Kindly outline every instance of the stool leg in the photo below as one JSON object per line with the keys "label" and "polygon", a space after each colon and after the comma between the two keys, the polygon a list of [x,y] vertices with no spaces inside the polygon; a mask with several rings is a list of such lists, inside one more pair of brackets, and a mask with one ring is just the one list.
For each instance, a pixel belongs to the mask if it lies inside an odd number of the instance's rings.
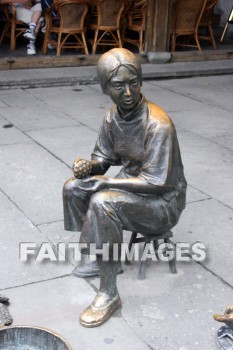
{"label": "stool leg", "polygon": [[[140,280],[144,280],[146,275],[147,259],[143,260],[141,259],[139,264],[138,279]],[[144,251],[146,246],[147,242],[144,243],[143,251]]]}
{"label": "stool leg", "polygon": [[[174,259],[169,260],[169,266],[170,270],[173,274],[177,273],[176,265],[175,254],[173,258]],[[172,246],[175,247],[174,243],[169,239],[164,239],[164,242],[167,243],[174,245]]]}
{"label": "stool leg", "polygon": [[[137,232],[132,232],[131,237],[129,243],[129,251],[130,251],[133,244],[134,243],[135,243],[137,235]],[[128,261],[128,257],[126,254],[125,263],[127,265],[131,264],[130,263],[129,259]]]}
{"label": "stool leg", "polygon": [[157,259],[159,259],[158,255],[158,251],[159,245],[158,240],[153,240],[153,246],[155,253]]}

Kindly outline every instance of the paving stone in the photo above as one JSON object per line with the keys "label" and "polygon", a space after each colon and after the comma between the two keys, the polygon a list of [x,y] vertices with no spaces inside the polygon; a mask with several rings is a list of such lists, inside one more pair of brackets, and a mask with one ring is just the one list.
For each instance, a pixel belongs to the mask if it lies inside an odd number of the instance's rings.
{"label": "paving stone", "polygon": [[164,89],[162,88],[154,90],[153,85],[149,83],[143,83],[142,91],[147,99],[163,108],[169,114],[174,111],[185,111],[205,109],[209,107],[207,105],[192,98],[187,96],[183,96],[182,94]]}
{"label": "paving stone", "polygon": [[228,283],[233,287],[233,277],[232,273],[233,259],[233,242],[232,238],[233,220],[233,210],[215,200],[212,199],[188,204],[181,216],[179,223],[173,230],[174,236],[176,242],[187,242],[192,244],[198,241],[202,242],[206,248],[206,259],[203,263],[208,269]]}
{"label": "paving stone", "polygon": [[51,129],[40,131],[32,131],[27,133],[40,144],[61,159],[68,165],[72,166],[73,162],[75,158],[79,158],[90,159],[91,154],[93,151],[95,143],[97,138],[97,134],[95,131],[91,130],[85,126],[74,126],[70,127],[67,127],[55,129]]}
{"label": "paving stone", "polygon": [[233,156],[232,151],[222,147],[205,138],[187,131],[187,132],[179,132],[179,139],[185,172],[188,183],[199,190],[233,208],[233,200],[231,190],[230,190],[233,186],[233,179],[231,175],[233,172]]}
{"label": "paving stone", "polygon": [[65,114],[70,116],[74,120],[76,120],[82,124],[88,126],[90,129],[98,131],[99,128],[106,111],[112,104],[108,96],[104,95],[103,93],[93,89],[91,84],[91,86],[78,86],[68,87],[60,89],[56,88],[57,95],[50,91],[49,90],[48,95],[44,93],[43,94],[34,89],[30,92],[37,95],[46,103],[50,106]]}
{"label": "paving stone", "polygon": [[50,222],[63,219],[62,196],[62,190],[65,180],[70,177],[71,173],[70,169],[52,156],[51,154],[33,142],[29,142],[21,144],[4,146],[0,147],[0,160],[1,164],[0,173],[0,187],[20,208],[35,224]]}
{"label": "paving stone", "polygon": [[[11,90],[5,90],[1,91],[1,100],[5,105],[5,106],[14,108],[15,107],[19,108],[26,109],[30,107],[35,109],[35,110],[42,107],[44,105],[43,104],[40,99],[36,98],[28,93],[27,90],[19,89],[13,89]],[[6,112],[1,109],[0,113]],[[5,73],[1,71],[1,75],[2,77],[2,73],[4,74]]]}
{"label": "paving stone", "polygon": [[[197,264],[193,262],[177,263],[177,267],[178,273],[174,275],[170,273],[167,263],[159,261],[148,264],[145,280],[141,281],[137,279],[138,267],[137,262],[133,262],[130,266],[124,266],[124,273],[118,276],[118,289],[122,299],[123,305],[121,313],[122,317],[135,333],[149,345],[151,349],[157,350],[168,349],[175,350],[179,349],[192,350],[196,349],[201,350],[217,350],[216,339],[216,334],[221,325],[214,321],[212,315],[215,313],[221,313],[227,305],[232,303],[232,288],[225,285],[217,278]],[[94,287],[98,287],[99,280],[96,278],[91,282]]]}
{"label": "paving stone", "polygon": [[20,243],[31,243],[35,244],[35,252],[37,253],[40,247],[43,242],[48,243],[50,242],[30,221],[1,191],[0,194],[0,225],[1,229],[0,240],[0,272],[1,278],[0,285],[0,289],[10,288],[17,286],[28,284],[65,275],[70,274],[73,268],[71,264],[67,262],[51,262],[46,260],[43,262],[35,262],[36,254],[26,262],[20,261]]}
{"label": "paving stone", "polygon": [[70,262],[72,265],[72,270],[79,262],[79,261],[75,256],[75,250],[78,248],[71,248],[70,244],[75,244],[75,245],[79,242],[80,232],[76,232],[66,231],[64,229],[64,224],[65,223],[62,221],[51,223],[39,225],[40,230],[49,242],[50,241],[58,250],[59,248],[59,243],[65,243],[66,250],[65,255],[66,253],[66,260]]}
{"label": "paving stone", "polygon": [[0,108],[4,108],[8,107],[5,103],[0,100]]}
{"label": "paving stone", "polygon": [[83,279],[79,279],[75,277],[68,277],[13,289],[7,291],[11,302],[10,310],[14,319],[14,324],[22,324],[42,326],[61,334],[70,344],[73,350],[77,350],[81,349],[92,350],[101,349],[106,350],[110,348],[114,350],[122,349],[123,350],[133,349],[138,350],[149,350],[149,348],[139,336],[135,332],[120,316],[120,312],[118,312],[105,324],[100,327],[89,329],[82,327],[79,323],[79,316],[83,309],[91,303],[96,293]]}
{"label": "paving stone", "polygon": [[217,137],[211,138],[212,141],[215,142],[220,145],[227,148],[232,151],[233,151],[233,133],[230,134],[232,135],[228,135]]}
{"label": "paving stone", "polygon": [[189,204],[189,203],[201,201],[211,198],[211,197],[202,192],[197,189],[194,188],[190,186],[187,187],[187,192],[186,203]]}
{"label": "paving stone", "polygon": [[195,99],[206,103],[212,106],[221,107],[226,110],[232,111],[233,106],[232,93],[233,75],[227,75],[229,76],[201,77],[189,79],[182,79],[162,81],[158,81],[152,84],[166,88],[170,91],[176,92],[185,96],[188,96]]}
{"label": "paving stone", "polygon": [[20,131],[13,126],[11,127],[5,127],[3,126],[8,126],[12,123],[8,123],[10,122],[4,118],[0,117],[0,145],[12,144],[26,142],[30,141],[30,139]]}
{"label": "paving stone", "polygon": [[[192,110],[187,112],[185,111],[172,112],[171,117],[173,121],[176,125],[199,135],[210,139],[214,142],[217,142],[218,138],[223,136],[232,135],[233,121],[231,112],[225,110],[220,108],[215,107],[215,108],[209,106],[208,110]],[[217,127],[213,127],[214,124]]]}
{"label": "paving stone", "polygon": [[17,107],[9,108],[0,111],[1,115],[6,118],[21,130],[23,131],[36,130],[40,130],[59,127],[63,127],[71,125],[79,125],[79,123],[73,120],[66,115],[55,108],[51,108],[46,105],[44,105],[36,109],[35,106],[27,107],[26,109]]}

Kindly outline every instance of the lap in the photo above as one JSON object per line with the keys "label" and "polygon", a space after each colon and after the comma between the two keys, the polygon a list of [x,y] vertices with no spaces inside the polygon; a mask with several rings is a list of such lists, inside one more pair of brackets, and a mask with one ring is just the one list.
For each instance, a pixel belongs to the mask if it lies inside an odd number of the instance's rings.
{"label": "lap", "polygon": [[21,7],[17,7],[17,19],[25,23],[30,24],[31,20],[32,12],[30,9],[28,9]]}
{"label": "lap", "polygon": [[175,195],[169,202],[165,200],[160,196],[156,195],[150,196],[146,196],[125,191],[111,190],[103,190],[94,194],[91,198],[91,202],[100,206],[106,205],[110,211],[113,210],[118,219],[121,223],[123,229],[131,231],[137,231],[143,233],[151,234],[162,233],[172,228],[178,221],[180,214],[177,208],[177,203]]}
{"label": "lap", "polygon": [[121,223],[123,229],[131,231],[137,231],[143,233],[151,234],[162,233],[172,228],[178,221],[180,214],[179,210],[177,208],[177,201],[175,195],[168,202],[159,195],[145,195],[119,190],[104,190],[91,194],[80,189],[82,181],[75,178],[70,178],[65,184],[64,189],[75,197],[82,199],[82,201],[87,203],[88,208],[91,212],[96,205],[100,208],[105,206],[110,211],[112,210]]}

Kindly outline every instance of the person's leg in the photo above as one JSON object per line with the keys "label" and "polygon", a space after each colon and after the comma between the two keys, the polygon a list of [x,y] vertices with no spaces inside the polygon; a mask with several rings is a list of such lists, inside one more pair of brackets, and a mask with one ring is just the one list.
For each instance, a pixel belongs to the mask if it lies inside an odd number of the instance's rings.
{"label": "person's leg", "polygon": [[91,305],[84,310],[80,316],[80,324],[85,327],[95,327],[99,326],[109,319],[121,306],[121,300],[117,288],[116,278],[117,276],[118,262],[115,261],[110,257],[109,261],[103,261],[102,256],[97,256],[98,261],[100,270],[100,287],[98,292],[94,300]]}
{"label": "person's leg", "polygon": [[82,184],[82,180],[79,180],[74,177],[67,180],[64,185],[63,190],[63,198],[64,220],[64,229],[68,231],[81,231],[85,217],[88,207],[91,195],[86,192],[82,191],[79,186]]}
{"label": "person's leg", "polygon": [[21,7],[16,7],[16,9],[17,19],[27,24],[28,25],[30,25],[32,13],[30,9],[28,9]]}
{"label": "person's leg", "polygon": [[[63,198],[64,220],[64,226],[65,230],[70,231],[81,231],[85,217],[88,207],[91,195],[86,192],[82,191],[79,186],[83,182],[73,177],[65,182],[63,189]],[[81,259],[77,265],[74,269],[72,273],[77,277],[91,277],[99,275],[99,267],[96,260],[92,259],[86,254],[81,254]]]}
{"label": "person's leg", "polygon": [[122,239],[123,229],[150,234],[160,233],[160,230],[167,230],[174,226],[178,220],[179,214],[176,205],[176,198],[173,205],[172,201],[167,201],[155,195],[151,198],[142,196],[135,194],[122,191],[100,191],[92,196],[85,218],[80,239],[80,243],[86,243],[89,248],[91,243],[95,243],[95,249],[102,249],[104,243],[108,243],[110,248],[110,252],[108,261],[104,261],[103,257],[99,254],[98,260],[100,271],[100,288],[98,293],[92,304],[80,315],[80,323],[86,327],[95,327],[100,325],[106,321],[121,305],[121,303],[117,288],[116,280],[118,261],[113,260],[113,255],[112,253],[114,244],[121,245]]}
{"label": "person's leg", "polygon": [[36,40],[36,37],[40,27],[40,20],[42,12],[41,4],[37,3],[39,4],[34,5],[30,10],[31,14],[30,24],[29,25],[29,29],[24,33],[24,37],[28,39],[29,40]]}

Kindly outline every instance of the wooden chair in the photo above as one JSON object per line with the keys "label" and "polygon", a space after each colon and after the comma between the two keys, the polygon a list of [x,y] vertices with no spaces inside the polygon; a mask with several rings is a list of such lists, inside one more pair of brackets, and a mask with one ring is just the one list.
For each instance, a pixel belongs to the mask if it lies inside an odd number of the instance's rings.
{"label": "wooden chair", "polygon": [[[171,34],[171,51],[175,51],[177,45],[181,46],[192,47],[197,47],[201,52],[201,48],[198,37],[198,30],[200,22],[208,0],[178,0],[175,5],[175,15],[172,19],[170,34]],[[194,38],[196,44],[190,44],[189,38]],[[185,41],[177,43],[177,38],[185,39]]]}
{"label": "wooden chair", "polygon": [[[152,243],[153,245],[154,250],[157,256],[157,253],[159,245],[159,241],[162,240],[164,244],[165,243],[171,245],[174,250],[175,245],[170,239],[173,235],[174,234],[170,231],[162,233],[158,235],[144,235],[138,236],[138,232],[132,232],[128,248],[129,250],[130,251],[133,244],[137,243],[144,242],[144,245],[143,250],[144,250],[147,244]],[[145,279],[146,274],[147,260],[141,258],[140,263],[139,261],[138,279],[143,280]],[[170,270],[174,274],[178,271],[176,270],[175,253],[173,257],[168,261]],[[125,261],[126,264],[130,264],[127,255]]]}
{"label": "wooden chair", "polygon": [[122,47],[122,43],[120,31],[121,16],[123,12],[124,8],[124,4],[122,0],[114,0],[110,2],[107,0],[96,0],[96,14],[93,15],[92,19],[92,23],[90,23],[89,29],[94,31],[94,39],[89,40],[92,44],[92,54],[96,53],[97,46],[101,45],[104,46]]}
{"label": "wooden chair", "polygon": [[[58,0],[45,12],[46,26],[46,30],[43,44],[42,53],[46,55],[48,43],[54,43],[54,39],[51,39],[51,34],[55,33],[58,37],[56,45],[57,47],[57,56],[60,56],[61,50],[63,48],[83,49],[86,55],[88,55],[88,50],[86,42],[85,32],[86,30],[85,21],[88,11],[88,5],[81,0]],[[57,13],[57,17],[53,15],[54,9]]]}
{"label": "wooden chair", "polygon": [[[141,52],[142,52],[144,48],[144,35],[145,31],[146,15],[147,10],[148,0],[135,0],[131,8],[129,10],[127,14],[127,16],[126,25],[123,42],[128,42],[138,47],[140,53]],[[134,38],[135,32],[138,34],[138,38]]]}
{"label": "wooden chair", "polygon": [[[216,44],[212,29],[212,17],[214,9],[218,1],[219,0],[208,0],[199,24],[198,33],[198,39],[201,40],[206,40],[211,41],[213,48],[216,49]],[[205,30],[207,34],[203,34],[199,32],[202,31]]]}
{"label": "wooden chair", "polygon": [[16,12],[16,8],[13,3],[6,3],[4,4],[0,4],[0,6],[5,16],[5,23],[0,36],[0,44],[1,46],[4,37],[6,36],[10,37],[10,48],[11,50],[15,50],[16,46],[16,40],[19,36],[24,34],[27,28],[28,30],[28,25],[23,22],[19,20],[17,20]]}

